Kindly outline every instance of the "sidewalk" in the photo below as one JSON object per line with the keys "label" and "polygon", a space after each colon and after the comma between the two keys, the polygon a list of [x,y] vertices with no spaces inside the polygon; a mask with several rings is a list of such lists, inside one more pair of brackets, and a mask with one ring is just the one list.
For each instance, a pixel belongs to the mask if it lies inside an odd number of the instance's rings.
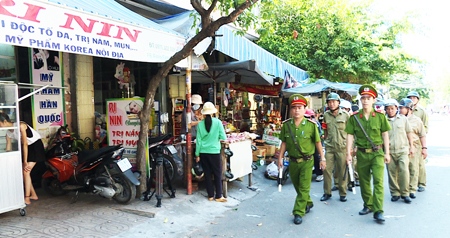
{"label": "sidewalk", "polygon": [[[206,192],[203,186],[191,195],[186,195],[186,189],[177,186],[176,198],[169,198],[166,193],[162,200],[162,208],[155,207],[157,199],[153,197],[148,203],[137,199],[129,205],[121,205],[112,200],[102,198],[97,195],[87,194],[80,194],[77,202],[71,203],[74,192],[58,197],[51,197],[42,190],[38,189],[39,200],[26,207],[27,216],[20,217],[18,210],[0,214],[0,237],[129,237],[183,237],[187,234],[199,228],[208,224],[216,218],[221,216],[225,211],[236,208],[244,200],[249,199],[258,194],[258,190],[254,191],[247,188],[248,180],[247,175],[243,182],[235,181],[228,183],[228,202],[222,203],[208,201]],[[258,186],[263,178],[262,172],[264,167],[254,172],[253,179],[254,188]]]}

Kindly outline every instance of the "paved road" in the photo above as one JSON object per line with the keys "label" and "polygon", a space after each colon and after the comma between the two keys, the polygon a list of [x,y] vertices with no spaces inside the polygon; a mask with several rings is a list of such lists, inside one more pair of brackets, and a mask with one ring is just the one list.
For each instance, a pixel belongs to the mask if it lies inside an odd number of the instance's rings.
{"label": "paved road", "polygon": [[384,225],[375,223],[372,214],[361,216],[357,213],[363,206],[359,188],[357,188],[357,194],[348,194],[348,201],[344,203],[339,201],[339,195],[337,191],[333,193],[333,197],[326,202],[319,202],[323,193],[322,182],[312,182],[311,195],[315,205],[311,212],[305,216],[302,225],[293,225],[293,218],[291,214],[295,196],[295,192],[290,181],[285,185],[282,192],[278,192],[275,181],[265,180],[261,186],[264,190],[254,197],[241,203],[237,209],[227,211],[223,217],[215,220],[209,225],[190,233],[188,237],[312,237],[449,237],[450,230],[448,214],[450,214],[450,188],[449,184],[450,178],[450,125],[449,127],[450,117],[432,117],[430,124],[430,131],[428,135],[429,161],[427,165],[427,172],[428,178],[426,192],[417,193],[417,197],[410,205],[401,201],[391,202],[388,186],[387,173],[384,178],[385,190],[384,208],[386,221]]}

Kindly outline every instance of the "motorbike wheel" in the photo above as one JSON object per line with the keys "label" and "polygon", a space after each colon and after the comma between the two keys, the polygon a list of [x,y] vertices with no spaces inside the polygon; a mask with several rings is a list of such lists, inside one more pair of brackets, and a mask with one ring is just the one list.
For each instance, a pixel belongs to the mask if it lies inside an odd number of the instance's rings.
{"label": "motorbike wheel", "polygon": [[113,174],[112,177],[113,178],[115,183],[119,185],[115,188],[121,190],[112,198],[119,203],[124,204],[126,204],[133,200],[136,196],[136,186],[131,183],[123,174]]}
{"label": "motorbike wheel", "polygon": [[41,183],[42,188],[48,193],[54,196],[60,196],[65,194],[69,192],[70,191],[64,190],[62,189],[61,184],[58,179],[57,179],[54,177],[49,177],[45,178],[42,178]]}
{"label": "motorbike wheel", "polygon": [[283,175],[281,180],[281,184],[284,185],[289,177],[289,168],[285,168],[287,169],[283,169]]}

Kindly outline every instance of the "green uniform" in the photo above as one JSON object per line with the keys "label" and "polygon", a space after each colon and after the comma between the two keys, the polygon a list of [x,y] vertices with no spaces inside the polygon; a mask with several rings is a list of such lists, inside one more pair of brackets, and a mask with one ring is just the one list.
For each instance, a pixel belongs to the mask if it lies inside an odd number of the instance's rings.
{"label": "green uniform", "polygon": [[[364,202],[364,206],[375,212],[379,212],[383,213],[383,204],[384,190],[383,186],[384,164],[384,154],[382,148],[375,152],[363,152],[362,149],[369,149],[372,147],[356,120],[355,117],[359,117],[358,118],[366,132],[375,145],[383,145],[382,133],[391,130],[390,126],[385,115],[381,113],[372,110],[368,121],[363,114],[363,110],[362,109],[350,117],[345,130],[349,134],[354,135],[355,140],[355,144],[358,148],[357,154],[358,162],[357,166],[359,177],[362,198]],[[374,188],[372,194],[371,183],[371,174],[373,177],[373,184]]]}
{"label": "green uniform", "polygon": [[346,145],[347,133],[345,132],[345,128],[350,115],[345,110],[339,109],[335,117],[331,111],[326,111],[324,114],[323,128],[327,131],[327,137],[324,142],[326,151],[325,157],[327,166],[324,172],[324,193],[330,195],[331,195],[332,178],[333,168],[335,169],[335,185],[337,182],[337,186],[340,196],[346,196],[347,192],[347,175],[345,180],[343,180],[346,169]]}
{"label": "green uniform", "polygon": [[300,147],[304,155],[313,155],[315,151],[315,143],[320,142],[321,141],[318,129],[315,123],[304,118],[297,128],[294,122],[292,119],[283,124],[280,135],[280,140],[286,144],[286,149],[290,157],[289,166],[289,171],[290,177],[297,194],[293,210],[293,214],[303,217],[305,213],[306,205],[310,206],[313,205],[310,195],[310,191],[312,175],[312,170],[314,163],[314,159],[312,158],[306,161],[302,159],[297,159],[302,157],[295,144],[287,126],[289,125],[296,140]]}
{"label": "green uniform", "polygon": [[[418,105],[414,108],[413,113],[414,115],[420,118],[423,123],[426,133],[428,133],[428,116],[426,112],[423,108]],[[426,187],[426,175],[425,160],[421,159],[419,161],[419,175],[418,186],[421,187]]]}
{"label": "green uniform", "polygon": [[423,160],[422,155],[422,146],[420,140],[421,137],[426,136],[426,131],[421,120],[413,114],[413,115],[409,116],[408,119],[410,125],[413,133],[414,156],[410,158],[409,170],[410,172],[410,185],[409,187],[410,193],[415,193],[417,189],[419,178],[419,165],[421,160]]}
{"label": "green uniform", "polygon": [[410,183],[409,166],[409,143],[407,135],[412,131],[408,120],[405,116],[397,114],[394,118],[388,118],[389,123],[392,129],[389,130],[390,146],[390,150],[391,162],[387,165],[388,169],[389,183],[390,191],[392,196],[398,196],[409,197],[409,187]]}

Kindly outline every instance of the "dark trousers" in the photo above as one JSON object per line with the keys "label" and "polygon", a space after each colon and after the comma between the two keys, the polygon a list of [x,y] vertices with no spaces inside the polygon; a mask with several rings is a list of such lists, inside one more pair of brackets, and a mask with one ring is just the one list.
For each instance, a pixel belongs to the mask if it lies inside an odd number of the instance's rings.
{"label": "dark trousers", "polygon": [[316,176],[323,175],[323,171],[320,168],[320,159],[321,161],[320,155],[317,149],[315,149],[315,152],[313,156],[314,158],[314,173]]}
{"label": "dark trousers", "polygon": [[200,159],[204,172],[205,179],[206,185],[206,189],[208,194],[208,198],[214,197],[214,190],[211,175],[212,174],[214,175],[214,179],[216,191],[216,195],[215,198],[221,198],[222,196],[222,162],[221,155],[219,154],[212,154],[200,153]]}

